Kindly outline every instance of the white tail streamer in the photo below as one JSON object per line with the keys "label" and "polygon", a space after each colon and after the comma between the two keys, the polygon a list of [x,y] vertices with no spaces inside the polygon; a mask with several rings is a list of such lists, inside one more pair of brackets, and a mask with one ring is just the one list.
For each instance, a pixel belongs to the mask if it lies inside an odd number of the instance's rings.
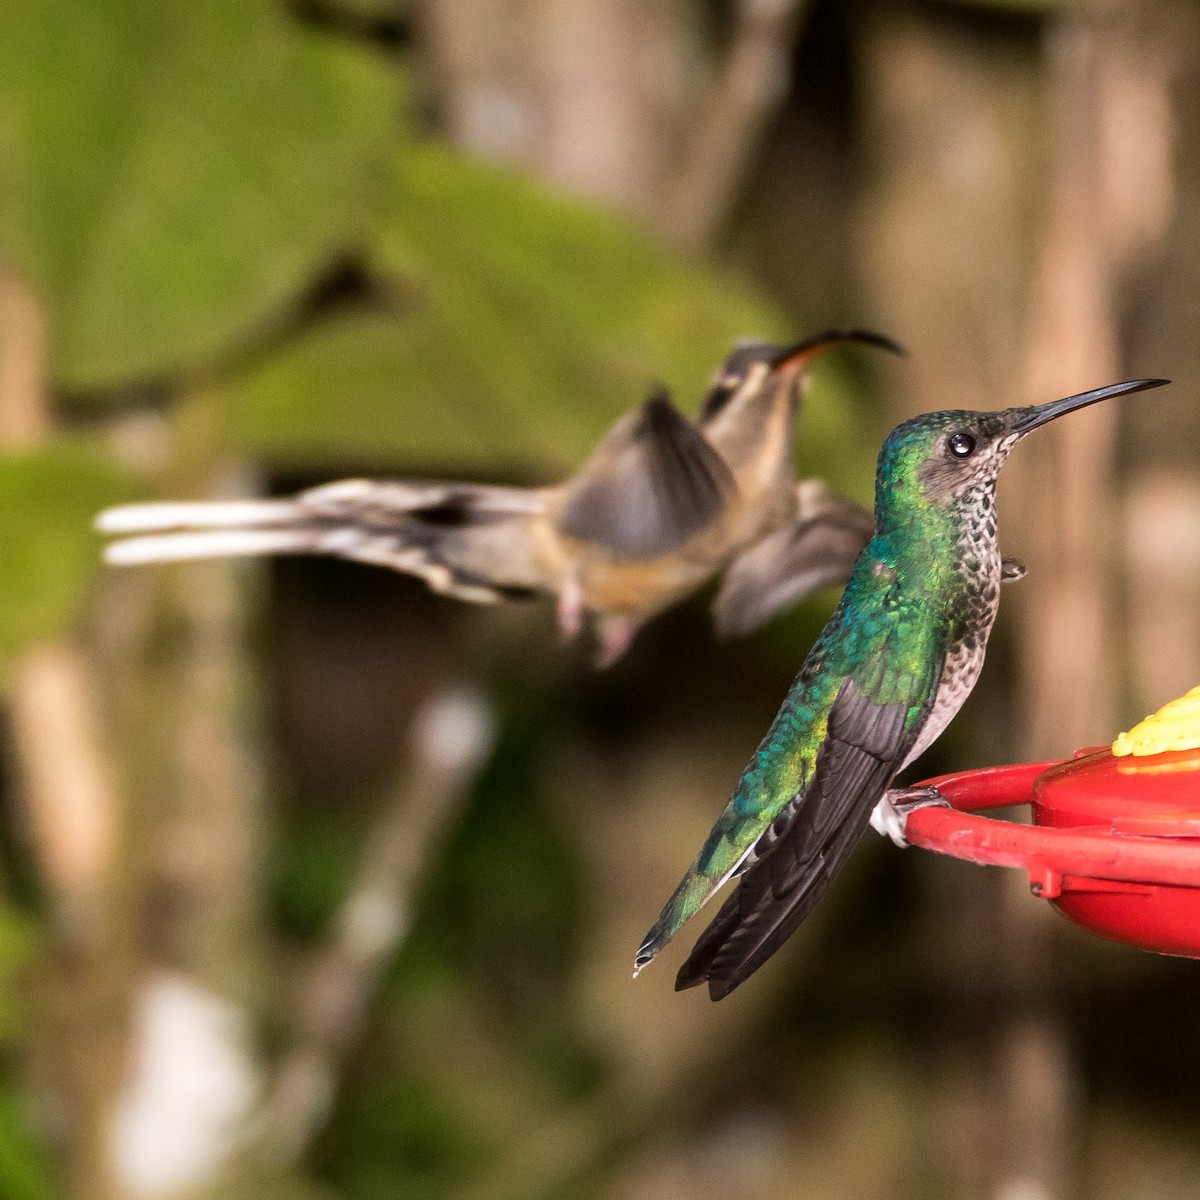
{"label": "white tail streamer", "polygon": [[246,556],[314,552],[321,549],[320,538],[309,533],[269,530],[261,530],[172,533],[135,537],[115,542],[104,548],[104,558],[107,563],[120,566],[232,556]]}
{"label": "white tail streamer", "polygon": [[171,502],[128,505],[109,509],[99,514],[95,522],[96,529],[107,534],[148,533],[178,529],[214,529],[281,524],[295,519],[302,510],[294,500],[250,500],[246,501],[181,503]]}

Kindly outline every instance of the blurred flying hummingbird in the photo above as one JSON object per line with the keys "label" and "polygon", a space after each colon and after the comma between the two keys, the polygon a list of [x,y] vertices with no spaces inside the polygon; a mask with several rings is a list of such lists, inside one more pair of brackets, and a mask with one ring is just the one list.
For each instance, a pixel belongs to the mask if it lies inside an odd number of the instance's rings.
{"label": "blurred flying hummingbird", "polygon": [[1000,558],[994,501],[997,476],[1014,445],[1029,432],[1068,412],[1119,395],[1161,386],[1167,380],[1150,379],[1116,384],[1041,405],[994,412],[943,411],[912,418],[891,431],[880,452],[876,480],[875,533],[855,564],[839,605],[807,657],[790,691],[699,854],[636,954],[635,978],[682,926],[729,878],[740,876],[739,885],[695,944],[676,981],[677,990],[707,982],[712,999],[722,999],[766,961],[808,915],[844,864],[869,822],[901,843],[908,812],[925,803],[944,803],[933,788],[888,791],[895,776],[937,738],[968,696],[980,673],[1004,578],[1019,578],[1024,569]]}
{"label": "blurred flying hummingbird", "polygon": [[805,370],[820,350],[853,341],[903,353],[886,337],[855,329],[834,329],[784,348],[759,341],[739,343],[716,373],[694,423],[679,411],[665,391],[658,391],[609,429],[578,473],[559,486],[533,489],[446,482],[348,480],[321,486],[287,499],[130,505],[105,511],[96,522],[101,532],[126,536],[105,547],[108,563],[131,564],[204,557],[270,554],[322,554],[381,565],[420,577],[436,592],[477,603],[552,594],[563,635],[574,638],[589,613],[595,621],[599,667],[618,660],[644,622],[726,570],[713,615],[720,634],[745,634],[810,591],[844,580],[872,529],[871,515],[818,480],[797,481],[792,457],[793,431]]}

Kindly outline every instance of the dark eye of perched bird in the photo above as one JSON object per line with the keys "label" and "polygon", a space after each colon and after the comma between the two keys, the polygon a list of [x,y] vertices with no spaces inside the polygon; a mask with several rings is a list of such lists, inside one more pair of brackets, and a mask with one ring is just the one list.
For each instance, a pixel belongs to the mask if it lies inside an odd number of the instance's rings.
{"label": "dark eye of perched bird", "polygon": [[970,434],[960,431],[950,435],[947,442],[950,453],[957,458],[964,459],[972,455],[977,447],[976,439]]}

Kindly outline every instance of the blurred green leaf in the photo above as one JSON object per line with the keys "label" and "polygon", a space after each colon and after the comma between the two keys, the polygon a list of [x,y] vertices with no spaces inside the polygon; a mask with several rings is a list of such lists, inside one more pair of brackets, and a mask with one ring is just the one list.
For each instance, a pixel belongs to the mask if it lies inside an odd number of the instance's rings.
{"label": "blurred green leaf", "polygon": [[[0,906],[0,1042],[13,1041],[26,1031],[29,1016],[28,1007],[21,994],[22,977],[42,948],[42,931],[33,919],[5,903]],[[8,1196],[1,1186],[0,1195]]]}
{"label": "blurred green leaf", "polygon": [[332,802],[313,813],[303,809],[290,815],[291,820],[276,831],[271,896],[279,924],[289,937],[310,940],[319,939],[345,898],[348,882],[361,854],[362,832],[359,821],[346,820],[346,805]]}
{"label": "blurred green leaf", "polygon": [[384,1200],[401,1195],[412,1200],[435,1200],[466,1184],[480,1166],[496,1156],[495,1148],[464,1106],[441,1081],[412,1077],[402,1080],[373,1073],[349,1096],[323,1141],[323,1150],[334,1166],[334,1183],[348,1200]]}
{"label": "blurred green leaf", "polygon": [[536,445],[536,430],[505,409],[488,379],[472,378],[469,367],[448,354],[436,320],[406,320],[381,314],[341,318],[322,326],[236,384],[231,391],[231,421],[234,444],[280,466],[326,466],[339,460],[378,462],[391,458],[406,461],[442,461],[491,466],[529,456]]}
{"label": "blurred green leaf", "polygon": [[229,1176],[221,1180],[215,1189],[205,1189],[199,1197],[190,1192],[191,1200],[253,1200],[345,1200],[321,1183],[300,1177],[296,1170],[279,1163],[251,1160],[237,1162]]}
{"label": "blurred green leaf", "polygon": [[[54,1179],[45,1151],[37,1143],[23,1096],[27,1082],[21,1073],[19,1051],[11,1061],[0,1062],[0,1195],[7,1200],[49,1200],[62,1194]],[[33,1019],[31,1008],[30,968],[44,948],[42,939],[44,931],[31,917],[5,903],[0,903],[0,1041],[20,1047]]]}
{"label": "blurred green leaf", "polygon": [[712,369],[738,336],[783,334],[782,320],[768,305],[731,280],[680,261],[616,217],[554,195],[521,176],[471,162],[442,146],[426,143],[409,148],[397,166],[373,264],[401,311],[345,317],[292,346],[232,389],[233,433],[238,444],[283,465],[390,459],[407,462],[451,461],[465,469],[533,461],[567,469],[587,452],[608,423],[639,401],[656,379],[671,384],[685,407],[693,407]]}
{"label": "blurred green leaf", "polygon": [[99,565],[98,539],[90,527],[95,513],[107,505],[127,499],[131,490],[126,476],[101,447],[91,442],[64,440],[36,451],[0,454],[0,667],[27,643],[59,634],[74,624]]}
{"label": "blurred green leaf", "polygon": [[411,18],[411,0],[292,0],[292,8],[303,16],[320,24],[331,24],[343,27],[362,29],[377,25],[392,26]]}
{"label": "blurred green leaf", "polygon": [[43,1153],[34,1140],[18,1092],[0,1087],[0,1194],[7,1200],[53,1200],[63,1194],[54,1182]]}
{"label": "blurred green leaf", "polygon": [[384,63],[327,37],[305,32],[267,0],[194,0],[187,4],[161,4],[154,0],[43,0],[0,6],[0,251],[12,258],[50,302],[55,377],[73,387],[101,386],[193,364],[243,339],[305,285],[315,268],[360,235],[397,118],[394,79]]}

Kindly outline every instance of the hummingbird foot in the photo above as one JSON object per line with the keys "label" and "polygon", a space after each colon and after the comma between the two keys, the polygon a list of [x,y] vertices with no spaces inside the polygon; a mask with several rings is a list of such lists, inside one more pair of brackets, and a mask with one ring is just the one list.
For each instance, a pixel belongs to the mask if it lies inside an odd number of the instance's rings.
{"label": "hummingbird foot", "polygon": [[596,623],[597,645],[594,662],[595,667],[600,670],[606,669],[616,663],[625,653],[640,627],[631,617],[606,615],[598,618]]}
{"label": "hummingbird foot", "polygon": [[908,816],[917,809],[932,806],[951,807],[935,786],[927,786],[890,790],[877,804],[872,813],[870,820],[871,827],[882,836],[890,838],[899,848],[907,848],[909,844],[905,832]]}
{"label": "hummingbird foot", "polygon": [[1001,583],[1015,582],[1025,577],[1027,570],[1024,564],[1014,558],[1003,558],[1001,564]]}
{"label": "hummingbird foot", "polygon": [[556,614],[560,632],[564,642],[572,642],[582,630],[585,608],[585,602],[583,589],[577,577],[572,574],[563,585],[558,596],[556,606]]}

